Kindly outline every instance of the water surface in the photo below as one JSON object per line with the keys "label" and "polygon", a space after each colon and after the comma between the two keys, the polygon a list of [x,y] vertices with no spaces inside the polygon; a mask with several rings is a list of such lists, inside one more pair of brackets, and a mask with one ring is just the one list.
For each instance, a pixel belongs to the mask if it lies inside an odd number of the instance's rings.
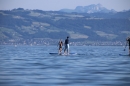
{"label": "water surface", "polygon": [[70,52],[74,53],[78,53],[82,55],[78,55],[61,56],[57,55],[49,55],[50,52],[57,52],[57,46],[16,46],[18,47],[13,46],[1,45],[0,48],[0,86],[130,86],[130,57],[128,56],[119,56],[119,54],[126,54],[128,53],[128,49],[125,51],[122,50],[125,49],[121,46],[70,46]]}

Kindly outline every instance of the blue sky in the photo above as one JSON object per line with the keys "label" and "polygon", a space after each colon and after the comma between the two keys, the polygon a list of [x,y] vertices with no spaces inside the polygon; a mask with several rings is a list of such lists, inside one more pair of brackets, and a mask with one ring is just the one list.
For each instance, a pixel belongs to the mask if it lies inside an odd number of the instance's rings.
{"label": "blue sky", "polygon": [[92,4],[100,4],[98,3],[102,4],[102,6],[107,8],[110,9],[115,9],[116,11],[129,10],[130,8],[130,0],[0,0],[0,10],[10,10],[16,8],[32,9],[38,9],[48,11],[52,10],[54,11],[59,10],[65,8],[71,9],[75,9],[76,6],[86,6]]}

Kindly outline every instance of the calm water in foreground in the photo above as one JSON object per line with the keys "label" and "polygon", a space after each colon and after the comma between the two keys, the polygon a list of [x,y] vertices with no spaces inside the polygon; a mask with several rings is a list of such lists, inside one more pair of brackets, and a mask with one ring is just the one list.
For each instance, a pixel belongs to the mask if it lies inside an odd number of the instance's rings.
{"label": "calm water in foreground", "polygon": [[1,44],[0,49],[0,86],[130,86],[130,56],[119,56],[119,54],[128,54],[128,49],[125,51],[123,51],[124,47],[120,46],[70,46],[70,52],[75,52],[83,55],[71,55],[67,56],[49,55],[50,52],[57,52],[57,46],[16,46],[18,47],[12,46],[2,46]]}

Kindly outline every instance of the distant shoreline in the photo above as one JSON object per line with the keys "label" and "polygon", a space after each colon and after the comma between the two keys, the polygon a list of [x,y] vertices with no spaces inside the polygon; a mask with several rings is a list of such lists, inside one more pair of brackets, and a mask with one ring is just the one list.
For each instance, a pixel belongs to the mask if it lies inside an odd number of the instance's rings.
{"label": "distant shoreline", "polygon": [[[70,42],[70,46],[125,46],[125,42],[118,41],[112,42],[92,42],[88,41],[90,42]],[[31,42],[27,42],[23,41],[25,42],[0,42],[0,45],[12,45],[16,46],[23,45],[38,46],[46,46],[57,45],[58,42],[57,41],[49,42],[37,42],[39,41],[35,42],[37,41]]]}

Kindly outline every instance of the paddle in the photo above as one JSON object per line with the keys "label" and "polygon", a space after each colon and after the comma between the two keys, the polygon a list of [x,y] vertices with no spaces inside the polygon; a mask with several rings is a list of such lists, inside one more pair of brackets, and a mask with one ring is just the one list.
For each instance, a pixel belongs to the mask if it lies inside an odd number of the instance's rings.
{"label": "paddle", "polygon": [[124,49],[125,52],[127,45],[127,41]]}

